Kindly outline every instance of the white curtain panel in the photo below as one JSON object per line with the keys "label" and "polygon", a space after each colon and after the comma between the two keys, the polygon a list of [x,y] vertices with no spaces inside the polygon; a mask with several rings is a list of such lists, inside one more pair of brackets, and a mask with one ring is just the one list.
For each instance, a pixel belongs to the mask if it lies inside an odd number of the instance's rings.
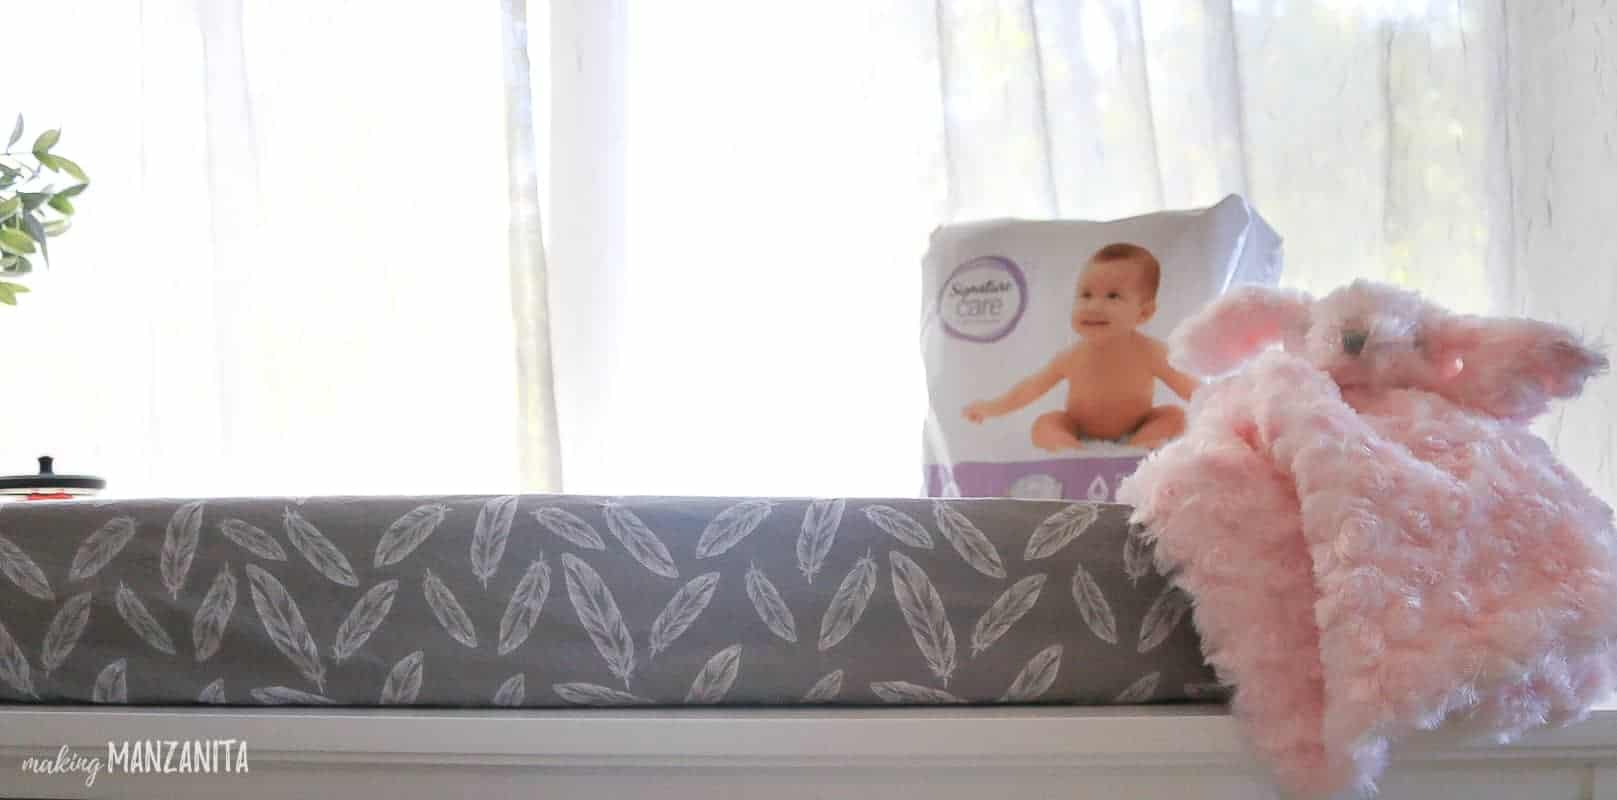
{"label": "white curtain panel", "polygon": [[[61,127],[60,151],[83,164],[93,179],[71,233],[53,243],[56,268],[37,277],[19,309],[0,309],[5,425],[0,437],[0,473],[32,471],[35,455],[54,454],[60,470],[102,473],[116,495],[491,492],[555,488],[554,437],[543,348],[543,257],[539,252],[532,136],[525,99],[515,115],[508,93],[520,31],[499,3],[452,0],[64,0],[0,3],[8,72],[0,108],[8,132],[13,111],[25,111],[32,131]],[[513,267],[537,279],[539,287],[513,282]]]}
{"label": "white curtain panel", "polygon": [[[1287,239],[1287,283],[1321,293],[1360,276],[1405,284],[1463,311],[1524,314],[1560,321],[1617,345],[1611,314],[1617,297],[1617,115],[1617,60],[1601,50],[1617,36],[1616,11],[1595,0],[1505,4],[1496,0],[823,0],[819,2],[552,0],[551,237],[563,456],[568,490],[613,492],[907,494],[917,491],[922,384],[917,358],[919,257],[936,222],[1006,215],[1102,219],[1213,202],[1229,191],[1247,194]],[[1617,385],[1608,377],[1541,426],[1565,458],[1609,500],[1617,494],[1612,417]]]}
{"label": "white curtain panel", "polygon": [[[1613,13],[1596,0],[1527,3],[1391,0],[819,0],[527,0],[69,0],[5,3],[7,85],[0,108],[64,130],[61,148],[95,177],[75,226],[21,308],[0,310],[7,362],[0,472],[28,469],[39,453],[112,478],[119,494],[518,491],[723,494],[914,494],[924,387],[917,353],[919,256],[938,222],[1003,215],[1102,218],[1209,203],[1230,190],[1248,194],[1287,238],[1288,282],[1321,292],[1361,275],[1408,284],[1460,309],[1555,318],[1608,342],[1617,283],[1616,119],[1607,87],[1617,87]],[[1610,377],[1541,426],[1565,457],[1609,499],[1617,495]]]}

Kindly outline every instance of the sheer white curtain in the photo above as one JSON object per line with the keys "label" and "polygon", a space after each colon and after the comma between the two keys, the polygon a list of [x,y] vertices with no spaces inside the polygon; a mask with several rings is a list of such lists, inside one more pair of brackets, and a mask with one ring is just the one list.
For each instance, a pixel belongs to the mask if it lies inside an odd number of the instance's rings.
{"label": "sheer white curtain", "polygon": [[[996,215],[1107,217],[1207,203],[1232,190],[1249,195],[1287,239],[1288,282],[1321,291],[1360,275],[1411,284],[1458,308],[1556,318],[1608,341],[1617,286],[1617,196],[1607,185],[1617,163],[1609,86],[1617,86],[1617,59],[1601,57],[1615,13],[1595,0],[1516,4],[1477,0],[822,0],[813,4],[743,0],[422,0],[77,0],[3,4],[10,80],[0,108],[65,131],[60,147],[95,177],[75,226],[21,308],[0,311],[7,362],[0,472],[26,469],[38,453],[112,478],[120,494],[500,491],[556,487],[602,493],[908,494],[915,492],[923,386],[917,351],[919,255],[938,222]],[[1542,428],[1607,498],[1617,495],[1612,417],[1617,385],[1605,378]],[[555,442],[546,353],[553,347],[561,441]]]}
{"label": "sheer white curtain", "polygon": [[20,308],[0,310],[6,422],[0,435],[0,472],[31,471],[36,454],[55,454],[60,470],[105,474],[118,495],[506,491],[547,487],[546,422],[548,379],[532,341],[519,353],[516,318],[532,311],[537,289],[514,282],[512,265],[543,278],[542,254],[522,250],[538,244],[531,145],[508,119],[514,29],[499,2],[347,0],[71,0],[0,3],[8,69],[0,116],[25,111],[32,129],[62,128],[61,151],[83,164],[93,179],[71,233],[53,243],[56,268],[38,276]]}
{"label": "sheer white curtain", "polygon": [[[1600,54],[1617,13],[1592,0],[1510,5],[1492,0],[909,0],[761,3],[738,0],[553,0],[550,206],[561,420],[568,490],[623,492],[910,494],[916,491],[921,378],[916,350],[919,258],[931,226],[945,220],[1007,215],[1101,218],[1210,203],[1228,191],[1247,194],[1286,238],[1288,283],[1321,292],[1359,276],[1409,284],[1460,310],[1539,315],[1610,340],[1617,286],[1617,195],[1608,186],[1617,164],[1617,120],[1610,116],[1617,61]],[[1608,377],[1542,427],[1565,457],[1608,498],[1617,496],[1612,411],[1617,385]]]}

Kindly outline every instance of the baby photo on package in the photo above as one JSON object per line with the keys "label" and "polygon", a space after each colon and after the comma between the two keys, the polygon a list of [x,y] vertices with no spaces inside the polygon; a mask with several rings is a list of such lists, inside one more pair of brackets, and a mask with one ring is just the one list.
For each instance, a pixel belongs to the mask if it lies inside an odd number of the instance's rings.
{"label": "baby photo on package", "polygon": [[1185,408],[1198,383],[1169,364],[1166,338],[1179,322],[1235,285],[1275,285],[1281,269],[1281,239],[1242,197],[1232,196],[1207,209],[1164,212],[1105,222],[1062,220],[994,220],[945,226],[935,230],[924,261],[922,347],[928,386],[929,409],[924,432],[924,475],[926,496],[1113,500],[1113,489],[1150,451],[1177,437],[1184,429]]}

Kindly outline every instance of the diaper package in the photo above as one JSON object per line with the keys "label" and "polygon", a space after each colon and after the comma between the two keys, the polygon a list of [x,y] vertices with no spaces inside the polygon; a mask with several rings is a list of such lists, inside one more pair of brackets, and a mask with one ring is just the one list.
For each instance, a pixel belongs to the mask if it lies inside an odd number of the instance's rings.
{"label": "diaper package", "polygon": [[1242,197],[1232,195],[1211,208],[1158,213],[1114,221],[995,220],[944,226],[935,231],[924,261],[922,345],[930,406],[923,435],[925,495],[935,497],[1010,497],[1112,500],[1114,488],[1149,452],[1177,436],[1185,426],[1185,407],[1198,382],[1168,364],[1166,337],[1182,319],[1235,285],[1275,285],[1282,267],[1280,238]]}

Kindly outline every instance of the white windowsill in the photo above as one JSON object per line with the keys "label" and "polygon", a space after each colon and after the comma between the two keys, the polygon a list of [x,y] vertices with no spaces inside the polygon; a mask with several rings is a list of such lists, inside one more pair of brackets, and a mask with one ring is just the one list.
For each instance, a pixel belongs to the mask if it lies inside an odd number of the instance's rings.
{"label": "white windowsill", "polygon": [[[1220,707],[797,709],[502,711],[133,708],[127,709],[0,706],[0,753],[13,756],[56,751],[58,747],[104,748],[108,741],[163,739],[233,739],[249,741],[254,760],[312,762],[606,766],[809,766],[835,764],[905,765],[946,762],[954,765],[1037,766],[1245,765],[1250,763],[1233,720]],[[1541,732],[1509,746],[1457,742],[1441,733],[1426,734],[1394,751],[1399,761],[1466,761],[1478,759],[1596,760],[1617,758],[1617,708],[1607,708],[1577,726]]]}

